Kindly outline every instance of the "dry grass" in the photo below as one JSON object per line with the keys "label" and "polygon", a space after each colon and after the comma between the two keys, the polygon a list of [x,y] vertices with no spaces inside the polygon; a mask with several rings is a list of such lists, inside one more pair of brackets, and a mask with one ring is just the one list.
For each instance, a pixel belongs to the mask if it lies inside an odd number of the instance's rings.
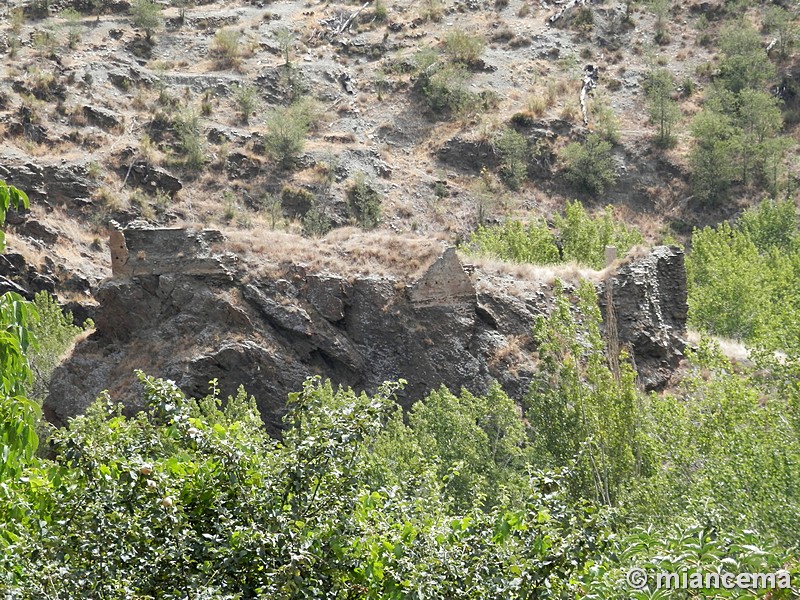
{"label": "dry grass", "polygon": [[[462,256],[462,262],[475,265],[480,272],[490,275],[505,277],[510,277],[517,280],[542,284],[552,285],[557,279],[570,283],[577,283],[582,280],[601,281],[608,273],[608,269],[598,271],[573,262],[547,265],[538,265],[507,262],[482,256]],[[613,264],[608,268],[612,269],[617,265]]]}
{"label": "dry grass", "polygon": [[383,232],[363,232],[357,228],[337,228],[323,238],[306,238],[296,234],[277,231],[227,231],[227,250],[237,253],[250,265],[281,271],[295,264],[301,264],[315,271],[351,275],[379,275],[413,279],[419,276],[442,252],[443,246],[437,242],[421,238],[403,237]]}
{"label": "dry grass", "polygon": [[692,329],[688,329],[686,335],[686,339],[689,344],[694,345],[698,345],[703,337],[712,339],[719,347],[724,356],[735,362],[746,363],[750,363],[749,353],[744,344],[738,340],[705,334]]}

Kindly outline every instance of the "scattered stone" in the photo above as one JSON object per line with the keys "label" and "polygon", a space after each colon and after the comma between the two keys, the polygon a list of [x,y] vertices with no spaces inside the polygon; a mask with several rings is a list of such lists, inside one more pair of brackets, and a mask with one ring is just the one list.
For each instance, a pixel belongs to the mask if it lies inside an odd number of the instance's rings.
{"label": "scattered stone", "polygon": [[257,159],[238,152],[235,152],[228,155],[225,162],[225,169],[231,179],[250,179],[255,177],[261,172],[261,162]]}

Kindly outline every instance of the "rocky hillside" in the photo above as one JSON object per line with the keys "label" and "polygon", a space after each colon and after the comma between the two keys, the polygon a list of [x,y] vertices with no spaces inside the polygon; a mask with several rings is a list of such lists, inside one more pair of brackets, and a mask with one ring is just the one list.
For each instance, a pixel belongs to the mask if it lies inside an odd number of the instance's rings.
{"label": "rocky hillside", "polygon": [[[54,234],[65,238],[55,251],[61,260],[83,252],[102,265],[95,237],[102,236],[110,218],[125,223],[140,217],[163,223],[199,223],[223,229],[274,228],[298,229],[311,204],[318,204],[330,227],[352,221],[346,190],[362,177],[381,201],[381,229],[457,239],[470,231],[479,220],[552,213],[577,194],[594,204],[612,203],[653,240],[668,231],[685,236],[688,226],[718,218],[687,209],[687,127],[678,127],[678,145],[665,153],[653,148],[654,128],[647,123],[643,84],[656,56],[667,57],[675,79],[700,91],[707,83],[714,51],[693,33],[709,3],[674,5],[668,24],[674,33],[653,46],[654,13],[627,2],[584,3],[592,8],[516,0],[500,2],[427,0],[358,4],[335,2],[166,3],[153,24],[132,16],[129,2],[12,2],[6,6],[2,40],[8,52],[0,113],[5,142],[0,153],[0,176],[32,193],[35,218],[51,229],[43,239],[34,227],[19,231],[52,247]],[[615,183],[599,197],[565,183],[559,151],[568,143],[613,126]],[[313,102],[313,112],[302,125],[301,143],[290,157],[276,157],[271,140],[291,116],[281,109],[304,98]],[[502,182],[507,154],[501,140],[509,128],[523,136],[532,150],[526,159],[524,180],[509,190]],[[579,105],[587,64],[597,86],[586,98],[586,121]],[[681,105],[687,117],[696,112],[697,90]],[[80,233],[65,229],[67,223],[79,226]],[[71,5],[83,12],[63,12]]]}
{"label": "rocky hillside", "polygon": [[[0,291],[55,293],[79,323],[93,317],[98,327],[54,379],[50,415],[61,423],[106,386],[130,401],[133,368],[171,377],[197,394],[216,376],[230,387],[242,383],[258,397],[273,429],[280,414],[279,400],[313,371],[365,390],[388,378],[409,377],[409,399],[442,383],[481,389],[494,377],[513,391],[524,389],[532,361],[531,322],[546,309],[554,276],[576,281],[569,273],[479,265],[464,272],[454,251],[478,227],[512,218],[549,223],[575,197],[592,213],[611,203],[615,217],[638,229],[648,245],[688,241],[692,227],[721,221],[767,193],[793,194],[797,172],[792,158],[797,110],[792,14],[751,2],[684,2],[481,0],[268,1],[12,0],[1,9],[0,48],[7,53],[0,92],[0,177],[31,194],[31,210],[9,216],[9,251],[0,258]],[[678,358],[686,319],[686,286],[679,252],[661,248],[595,278],[607,319],[614,318],[622,344],[630,344],[645,387],[663,386]],[[743,96],[720,109],[724,93],[738,94],[735,64],[748,73],[761,109],[745,111]],[[717,110],[706,122],[726,125],[702,139],[696,116]],[[664,112],[660,123],[652,107],[661,69]],[[772,122],[740,123],[746,116],[775,114]],[[110,235],[116,253],[110,265],[105,245]],[[725,175],[725,202],[713,196]],[[696,159],[705,142],[713,155]]]}
{"label": "rocky hillside", "polygon": [[[378,254],[363,268],[334,273],[309,263],[280,264],[280,250],[255,265],[227,252],[219,232],[172,229],[128,229],[112,234],[112,265],[115,274],[98,288],[97,331],[78,345],[69,359],[55,372],[45,412],[58,425],[84,410],[104,389],[135,410],[142,398],[132,370],[172,379],[189,394],[204,395],[212,378],[219,378],[223,393],[232,394],[240,383],[254,396],[270,431],[278,431],[287,393],[300,389],[308,374],[318,374],[355,389],[374,392],[383,381],[407,377],[409,384],[400,400],[413,401],[441,385],[483,393],[494,379],[519,398],[525,393],[534,367],[532,329],[535,316],[547,313],[552,306],[552,273],[527,280],[460,262],[455,250],[432,243],[422,247],[412,241],[396,240],[411,259],[392,266]],[[686,284],[682,252],[674,248],[660,247],[593,275],[597,279],[602,298],[612,300],[613,311],[604,306],[621,348],[630,348],[645,388],[663,387],[680,359],[686,320]],[[387,241],[380,236],[352,233],[353,239],[343,239],[333,248],[378,246]]]}

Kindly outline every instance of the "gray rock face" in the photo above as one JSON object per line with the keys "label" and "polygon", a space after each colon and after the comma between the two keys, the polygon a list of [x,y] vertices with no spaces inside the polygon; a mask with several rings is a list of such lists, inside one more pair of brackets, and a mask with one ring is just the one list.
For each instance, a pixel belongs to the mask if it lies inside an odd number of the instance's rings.
{"label": "gray rock face", "polygon": [[89,176],[89,169],[86,162],[70,163],[40,164],[31,162],[21,163],[9,158],[7,163],[3,157],[4,162],[0,167],[0,178],[17,187],[26,191],[32,201],[49,205],[63,204],[75,206],[89,202],[91,196],[98,186],[97,182]]}
{"label": "gray rock face", "polygon": [[[127,230],[120,233],[127,248],[150,248],[147,263],[159,267],[133,273],[120,268],[97,289],[96,332],[77,346],[72,356],[56,370],[44,409],[49,419],[59,425],[82,411],[106,388],[131,411],[139,409],[140,396],[133,369],[175,380],[189,395],[205,395],[210,379],[218,378],[223,395],[233,394],[241,383],[256,400],[269,431],[278,434],[288,392],[299,390],[307,376],[318,374],[359,390],[374,391],[383,381],[404,378],[409,381],[399,401],[406,407],[439,385],[481,393],[496,379],[516,398],[524,395],[535,367],[531,329],[535,317],[548,311],[552,302],[547,285],[520,298],[485,278],[478,293],[472,276],[466,274],[453,249],[447,249],[413,282],[390,276],[343,276],[315,272],[298,265],[276,277],[276,273],[225,269],[226,258],[203,246],[202,238],[215,233],[183,232],[184,247],[179,230]],[[631,346],[645,383],[652,387],[663,383],[679,357],[686,315],[686,288],[682,254],[674,248],[663,247],[621,268],[610,278],[621,346]],[[218,272],[191,268],[198,254],[204,259],[219,261]],[[161,260],[154,248],[172,256],[183,254],[187,262]]]}
{"label": "gray rock face", "polygon": [[84,115],[89,122],[106,130],[114,130],[119,128],[122,124],[120,118],[113,112],[102,107],[88,105],[84,105],[82,110]]}
{"label": "gray rock face", "polygon": [[171,195],[176,193],[181,190],[183,186],[181,182],[163,168],[151,165],[145,161],[138,161],[131,166],[129,174],[131,181],[137,185],[151,188],[159,190]]}
{"label": "gray rock face", "polygon": [[679,248],[662,246],[656,248],[647,256],[624,267],[599,286],[598,300],[608,329],[608,293],[611,295],[618,336],[621,342],[629,347],[636,363],[640,378],[647,389],[656,389],[664,386],[681,359],[685,343],[682,339],[688,314],[687,291],[683,253]]}

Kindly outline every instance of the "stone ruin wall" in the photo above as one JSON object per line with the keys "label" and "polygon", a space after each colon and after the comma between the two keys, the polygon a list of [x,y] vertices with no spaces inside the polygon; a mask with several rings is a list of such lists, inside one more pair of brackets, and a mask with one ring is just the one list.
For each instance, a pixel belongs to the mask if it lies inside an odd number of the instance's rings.
{"label": "stone ruin wall", "polygon": [[221,251],[221,245],[224,239],[221,233],[215,230],[206,230],[192,231],[181,228],[146,229],[130,228],[125,230],[113,229],[109,239],[113,277],[130,277],[142,275],[156,275],[168,273],[178,273],[190,275],[213,275],[226,273],[226,266],[236,259],[232,255],[224,256]]}

